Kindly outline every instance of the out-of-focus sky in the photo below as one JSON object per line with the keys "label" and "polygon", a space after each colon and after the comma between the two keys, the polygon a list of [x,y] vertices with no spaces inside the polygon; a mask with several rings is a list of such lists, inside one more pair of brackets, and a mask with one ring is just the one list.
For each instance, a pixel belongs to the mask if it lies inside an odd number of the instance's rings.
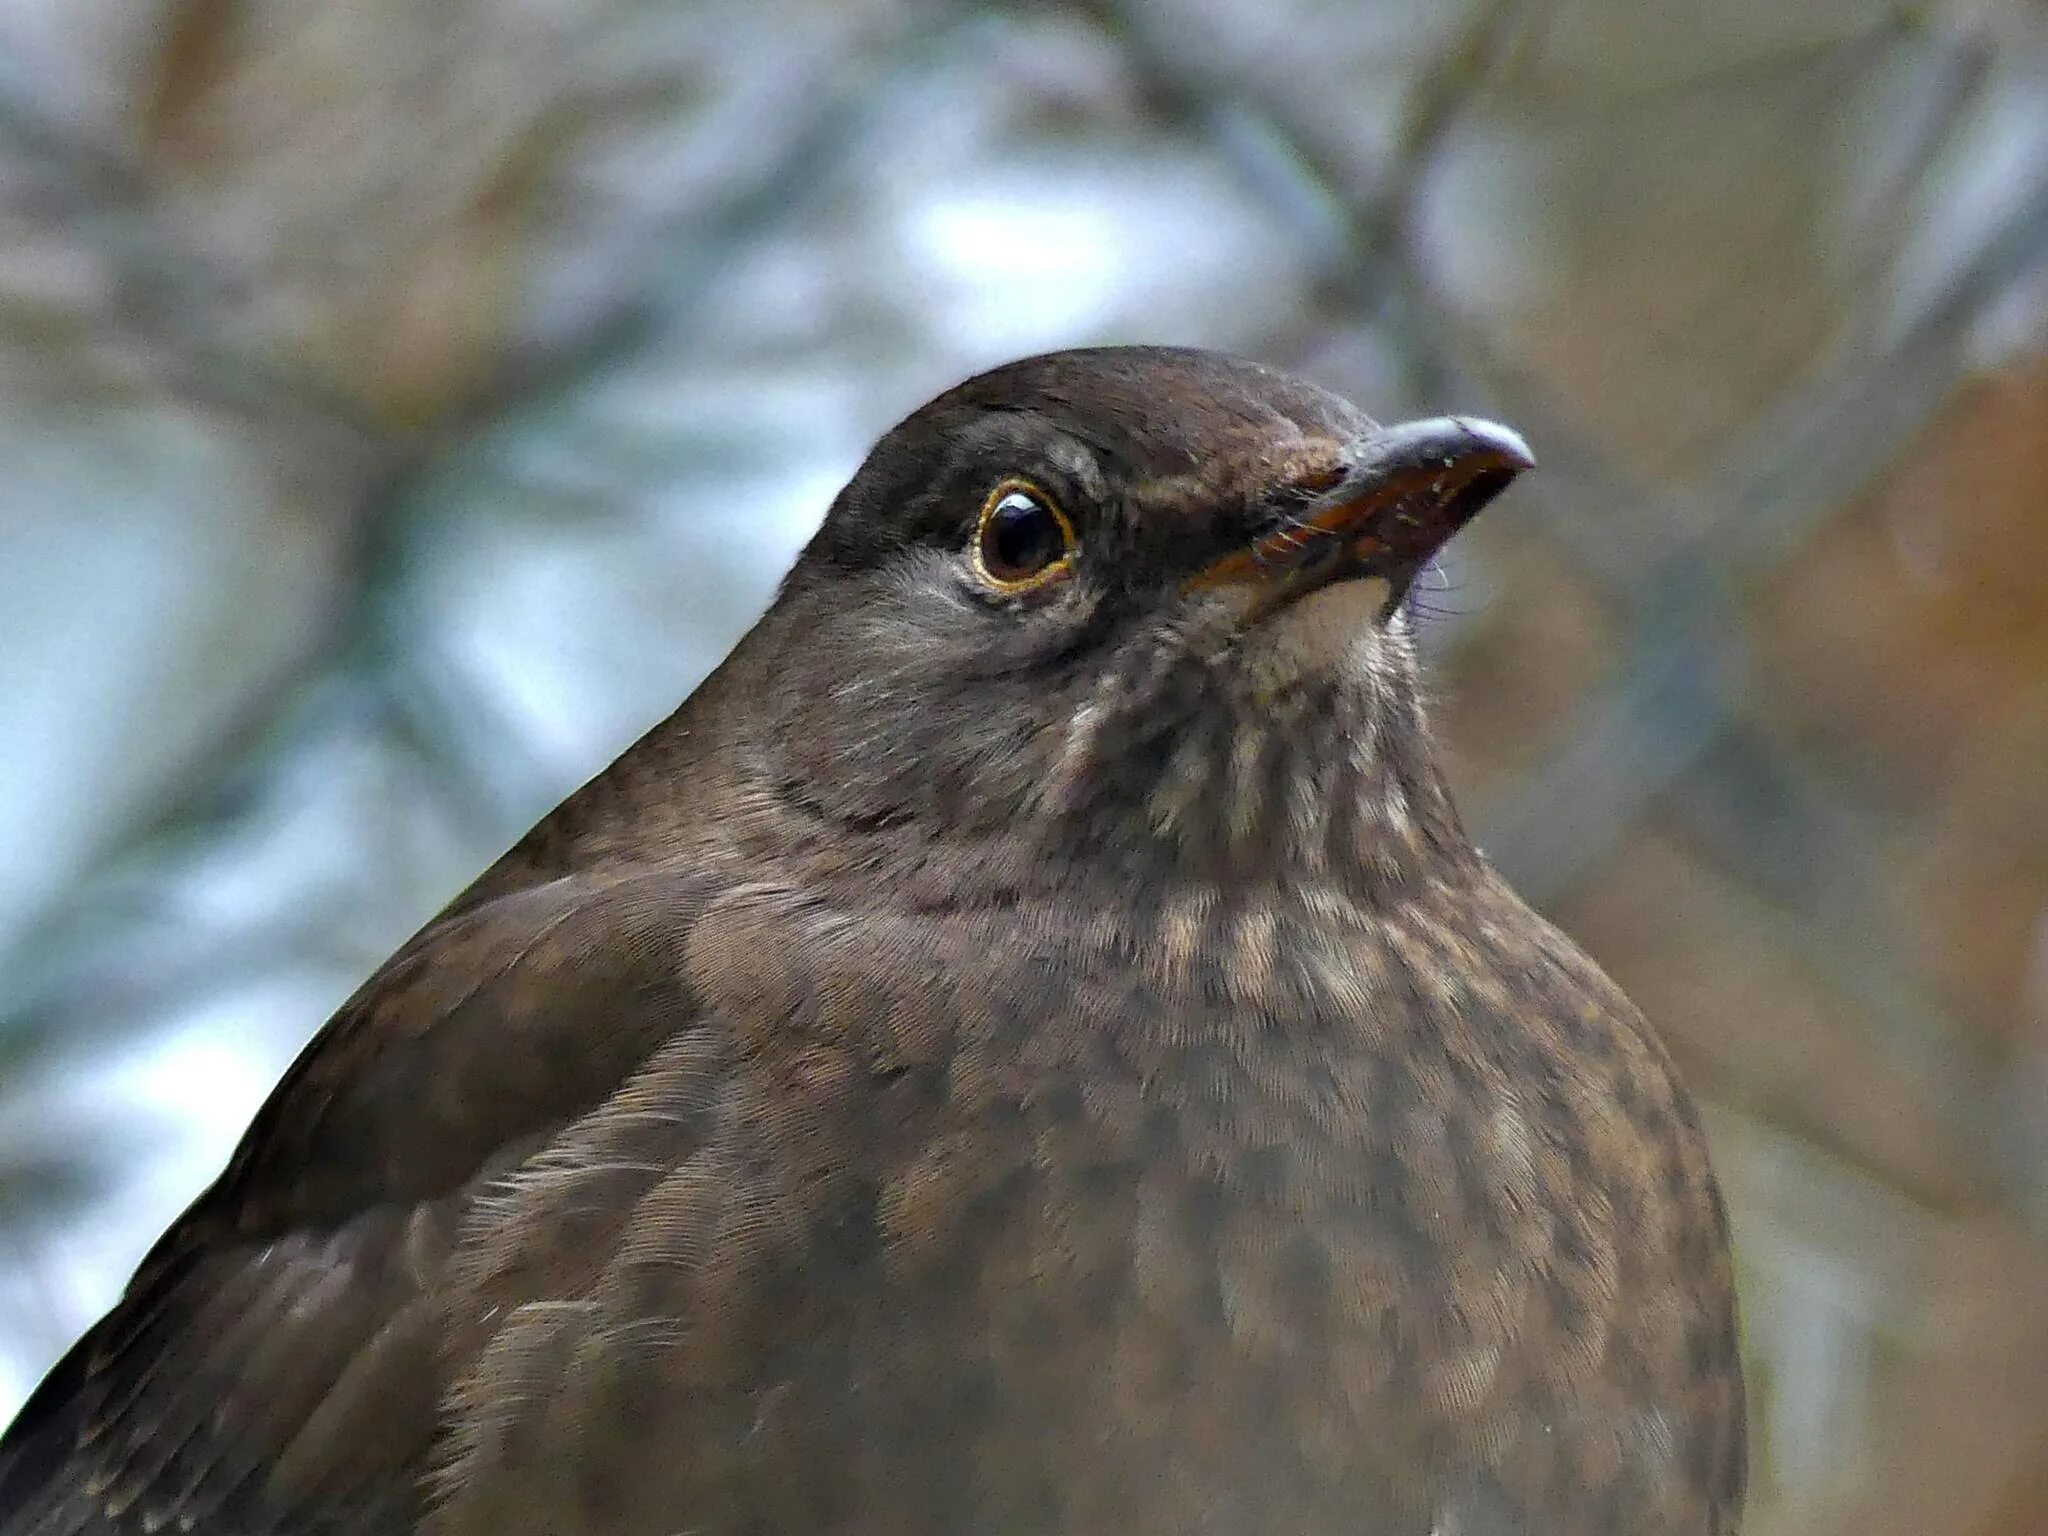
{"label": "out-of-focus sky", "polygon": [[2048,779],[2048,13],[2039,4],[1711,3],[1164,0],[1022,7],[843,1],[459,0],[0,0],[0,1056],[0,1418],[114,1294],[146,1244],[214,1172],[291,1054],[377,962],[532,820],[682,698],[749,622],[872,437],[939,387],[1007,356],[1068,343],[1142,339],[1223,346],[1308,372],[1383,416],[1483,409],[1523,428],[1545,466],[1444,565],[1427,636],[1455,780],[1496,861],[1616,972],[1668,1034],[1707,1106],[1738,1226],[1758,1410],[1757,1530],[2004,1533],[2048,1528]]}

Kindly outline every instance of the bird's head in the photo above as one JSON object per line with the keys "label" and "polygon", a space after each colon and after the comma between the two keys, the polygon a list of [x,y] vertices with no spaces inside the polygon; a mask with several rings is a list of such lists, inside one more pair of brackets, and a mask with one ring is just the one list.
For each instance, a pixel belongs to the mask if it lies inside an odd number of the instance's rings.
{"label": "bird's head", "polygon": [[1027,847],[1037,864],[1105,855],[1131,868],[1170,863],[1278,869],[1356,832],[1346,797],[1416,829],[1432,808],[1387,800],[1440,794],[1417,709],[1405,597],[1419,569],[1533,460],[1509,429],[1461,417],[1382,427],[1330,392],[1253,363],[1195,350],[1104,348],[1036,356],[977,377],[932,401],[885,436],[838,498],[749,649],[770,702],[756,747],[767,776],[812,816],[877,832],[907,826],[943,839]]}

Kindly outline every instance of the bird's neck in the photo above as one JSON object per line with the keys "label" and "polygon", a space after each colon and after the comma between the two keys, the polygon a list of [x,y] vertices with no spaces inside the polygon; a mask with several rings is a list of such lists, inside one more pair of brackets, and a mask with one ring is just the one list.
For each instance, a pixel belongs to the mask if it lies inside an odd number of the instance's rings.
{"label": "bird's neck", "polygon": [[746,677],[716,676],[692,702],[536,829],[506,863],[531,874],[645,856],[652,824],[661,849],[695,848],[700,858],[736,857],[799,883],[891,892],[915,908],[962,908],[1105,891],[1145,906],[1168,892],[1215,890],[1246,897],[1314,888],[1377,907],[1470,875],[1480,864],[1457,818],[1434,755],[1411,659],[1403,645],[1368,664],[1295,679],[1279,687],[1229,663],[1133,667],[1015,755],[1003,779],[928,798],[914,792],[934,771],[915,754],[808,760],[801,743],[775,746],[732,730],[745,711],[725,707],[756,692]]}
{"label": "bird's neck", "polygon": [[1313,887],[1370,906],[1389,906],[1427,887],[1467,879],[1478,867],[1435,760],[1414,679],[1404,656],[1401,667],[1304,679],[1270,690],[1230,666],[1170,668],[1138,686],[1112,686],[1072,711],[1027,760],[968,791],[917,801],[892,781],[790,776],[769,756],[744,800],[755,811],[740,834],[751,857],[831,886],[850,880],[871,895],[888,890],[916,908],[953,910],[1037,899],[1088,900],[1090,891],[1143,907],[1174,893],[1212,890],[1250,899]]}
{"label": "bird's neck", "polygon": [[1478,860],[1457,818],[1432,748],[1411,666],[1300,680],[1271,692],[1226,669],[1181,678],[1182,697],[1131,717],[1180,722],[1173,730],[1153,733],[1113,719],[1075,719],[1052,777],[1045,855],[1054,862],[1118,863],[1132,877],[1215,883],[1239,889],[1318,883],[1370,899],[1397,898],[1405,888],[1468,870]]}

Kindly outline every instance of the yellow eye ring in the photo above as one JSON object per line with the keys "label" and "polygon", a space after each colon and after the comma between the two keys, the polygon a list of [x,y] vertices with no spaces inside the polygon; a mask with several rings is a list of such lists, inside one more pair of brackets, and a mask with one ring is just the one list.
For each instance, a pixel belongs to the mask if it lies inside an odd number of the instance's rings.
{"label": "yellow eye ring", "polygon": [[1005,479],[985,498],[970,553],[976,574],[991,590],[1010,597],[1034,590],[1068,573],[1078,552],[1078,540],[1071,521],[1047,494],[1025,479]]}

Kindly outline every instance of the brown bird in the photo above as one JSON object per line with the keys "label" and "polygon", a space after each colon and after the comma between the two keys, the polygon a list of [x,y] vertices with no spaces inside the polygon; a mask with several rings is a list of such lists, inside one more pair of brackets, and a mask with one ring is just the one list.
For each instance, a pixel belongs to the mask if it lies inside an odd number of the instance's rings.
{"label": "brown bird", "polygon": [[1383,429],[1333,395],[1254,364],[1190,350],[1101,349],[1026,359],[954,388],[887,434],[839,498],[763,620],[685,706],[546,819],[368,981],[290,1069],[224,1173],[146,1258],[121,1303],[49,1374],[0,1447],[0,1533],[62,1533],[1001,1536],[1705,1536],[1736,1531],[1744,1481],[1743,1415],[1725,1224],[1694,1110],[1640,1014],[1590,961],[1507,890],[1460,829],[1424,725],[1404,597],[1419,566],[1532,461],[1507,429],[1457,417]]}

